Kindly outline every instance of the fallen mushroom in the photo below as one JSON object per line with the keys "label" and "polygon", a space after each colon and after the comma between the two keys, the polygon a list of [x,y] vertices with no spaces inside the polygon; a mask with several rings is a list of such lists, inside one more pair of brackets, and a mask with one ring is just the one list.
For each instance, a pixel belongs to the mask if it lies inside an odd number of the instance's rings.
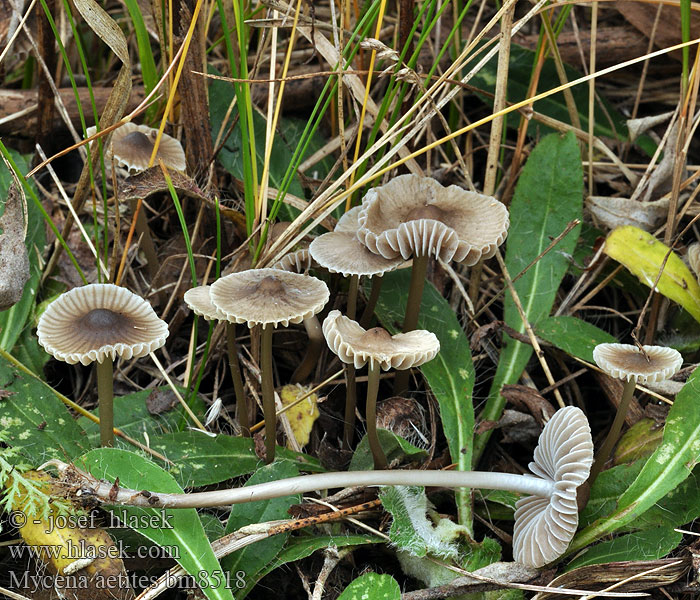
{"label": "fallen mushroom", "polygon": [[261,349],[261,372],[265,426],[266,461],[273,462],[275,453],[276,419],[272,365],[272,331],[279,324],[286,326],[311,318],[323,308],[329,299],[329,290],[324,282],[313,277],[269,268],[243,271],[220,278],[211,286],[210,297],[213,304],[230,322],[245,323],[251,328],[257,325],[262,326]]}
{"label": "fallen mushroom", "polygon": [[593,353],[594,362],[606,373],[615,378],[625,380],[622,396],[612,425],[591,469],[590,484],[594,482],[610,454],[619,437],[637,383],[657,382],[670,378],[681,368],[683,360],[679,352],[669,347],[644,345],[641,349],[634,345],[614,343],[605,343],[595,346]]}
{"label": "fallen mushroom", "polygon": [[125,288],[110,284],[91,284],[68,291],[51,303],[40,317],[37,328],[38,343],[57,359],[72,364],[80,363],[84,366],[96,361],[99,407],[101,444],[107,447],[113,445],[113,361],[118,357],[125,359],[142,357],[163,346],[169,333],[167,324],[158,317],[149,303]]}
{"label": "fallen mushroom", "polygon": [[101,481],[71,465],[53,459],[41,467],[53,466],[84,494],[110,505],[122,505],[171,508],[214,507],[263,500],[314,491],[361,486],[396,485],[415,485],[452,488],[463,487],[511,491],[528,495],[516,503],[513,550],[515,560],[527,566],[539,568],[555,560],[565,552],[578,526],[577,489],[587,479],[593,458],[593,447],[590,428],[583,412],[576,407],[566,407],[556,412],[544,427],[530,467],[534,475],[522,475],[507,473],[466,471],[392,470],[334,472],[301,476],[238,488],[183,494],[159,493],[120,488],[112,483]]}
{"label": "fallen mushroom", "polygon": [[[386,258],[402,257],[406,260],[413,257],[412,274],[403,327],[404,333],[416,329],[429,257],[438,257],[447,263],[452,260],[471,266],[494,255],[498,247],[505,240],[509,224],[508,212],[504,204],[492,197],[465,190],[457,186],[444,187],[432,178],[409,174],[396,177],[385,185],[370,189],[364,198],[358,216],[358,238],[369,250]],[[394,391],[397,396],[407,387],[408,377],[407,373],[396,377]]]}
{"label": "fallen mushroom", "polygon": [[380,370],[387,370],[391,368],[402,370],[421,365],[433,359],[439,351],[441,345],[435,334],[422,330],[417,330],[392,336],[385,330],[379,327],[367,331],[356,322],[342,315],[337,309],[329,313],[323,324],[323,332],[330,349],[345,363],[354,365],[356,370],[368,364],[368,380],[366,408],[367,434],[376,469],[383,469],[387,467],[386,457],[379,442],[376,425],[376,404],[378,392]]}

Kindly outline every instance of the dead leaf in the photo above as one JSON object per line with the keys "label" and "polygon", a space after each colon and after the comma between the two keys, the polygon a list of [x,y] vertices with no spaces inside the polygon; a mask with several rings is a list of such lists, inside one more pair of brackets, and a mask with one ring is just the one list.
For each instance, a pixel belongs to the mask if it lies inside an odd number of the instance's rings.
{"label": "dead leaf", "polygon": [[9,189],[4,205],[4,211],[0,221],[0,295],[0,310],[7,310],[21,299],[25,283],[30,278],[29,265],[29,258],[25,243],[26,227],[26,200],[21,186],[14,180]]}

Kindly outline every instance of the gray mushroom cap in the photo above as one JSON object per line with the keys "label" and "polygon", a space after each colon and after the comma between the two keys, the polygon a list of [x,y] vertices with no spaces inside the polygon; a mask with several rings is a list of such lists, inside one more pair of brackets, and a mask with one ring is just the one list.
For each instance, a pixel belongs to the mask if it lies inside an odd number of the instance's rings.
{"label": "gray mushroom cap", "polygon": [[257,325],[287,326],[291,323],[299,323],[321,311],[329,299],[330,293],[325,283],[317,278],[271,268],[249,270],[231,274],[221,278],[212,284],[209,294],[214,305],[230,322],[245,323],[250,327]]}
{"label": "gray mushroom cap", "polygon": [[605,343],[595,346],[593,353],[593,357],[596,363],[603,371],[616,378],[640,383],[657,382],[670,378],[681,369],[683,361],[681,354],[675,349],[661,346],[644,345],[643,348],[646,355],[636,346],[628,344],[610,343]]}
{"label": "gray mushroom cap", "polygon": [[555,560],[565,552],[578,527],[577,488],[588,479],[593,459],[593,446],[590,428],[583,412],[578,407],[566,407],[557,411],[544,427],[534,454],[534,461],[528,466],[535,475],[554,482],[554,491],[551,497],[529,496],[516,501],[515,522],[513,540],[513,553],[516,561],[526,565],[539,568]]}
{"label": "gray mushroom cap", "polygon": [[196,315],[201,316],[207,321],[218,320],[226,320],[226,316],[216,308],[211,299],[210,294],[211,286],[207,285],[203,285],[187,290],[184,295],[185,302]]}
{"label": "gray mushroom cap", "polygon": [[373,252],[388,258],[400,256],[407,259],[414,255],[438,256],[446,262],[453,260],[471,266],[483,258],[489,258],[494,255],[498,246],[505,240],[509,224],[508,212],[505,206],[493,197],[464,190],[457,186],[444,187],[432,178],[410,174],[396,177],[385,185],[370,189],[364,198],[358,217],[358,239]]}
{"label": "gray mushroom cap", "polygon": [[358,227],[358,214],[362,207],[354,207],[345,213],[338,221],[334,231],[322,235],[313,240],[309,248],[312,257],[318,264],[332,273],[341,273],[344,277],[357,276],[371,277],[375,275],[382,275],[387,272],[395,269],[405,261],[402,257],[386,258],[369,250],[357,237]]}
{"label": "gray mushroom cap", "polygon": [[433,359],[439,351],[440,345],[438,338],[431,331],[417,330],[392,336],[385,330],[378,327],[367,331],[356,322],[343,315],[337,310],[333,310],[327,315],[322,327],[325,338],[331,350],[345,363],[352,364],[357,370],[369,362],[371,367],[376,365],[385,370],[393,369],[403,370],[421,365]]}
{"label": "gray mushroom cap", "polygon": [[37,329],[38,340],[45,350],[59,360],[72,364],[80,363],[87,365],[95,361],[102,363],[107,356],[113,360],[118,356],[125,359],[142,357],[163,346],[169,333],[167,324],[158,318],[150,304],[142,298],[122,287],[110,284],[91,284],[68,291],[51,303],[40,317]]}

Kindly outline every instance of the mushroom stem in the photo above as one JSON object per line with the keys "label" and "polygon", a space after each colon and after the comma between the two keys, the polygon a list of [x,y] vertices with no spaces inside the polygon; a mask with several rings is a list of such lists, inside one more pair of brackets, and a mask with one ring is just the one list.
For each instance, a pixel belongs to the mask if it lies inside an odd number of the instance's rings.
{"label": "mushroom stem", "polygon": [[[403,327],[403,333],[415,330],[417,326],[429,256],[423,255],[421,256],[414,256],[412,268],[410,285]],[[409,369],[396,374],[394,382],[394,396],[400,396],[408,389],[409,373]]]}
{"label": "mushroom stem", "polygon": [[275,456],[276,434],[276,412],[275,408],[273,374],[272,363],[272,334],[274,327],[271,325],[263,325],[261,339],[261,373],[264,417],[265,421],[265,437],[266,461],[268,464],[274,461]]}
{"label": "mushroom stem", "polygon": [[321,326],[317,317],[314,315],[303,320],[303,323],[307,333],[309,341],[306,353],[303,359],[294,372],[291,378],[291,383],[299,383],[303,381],[312,373],[316,366],[321,352],[325,344]]}
{"label": "mushroom stem", "polygon": [[349,319],[355,320],[356,313],[357,299],[359,283],[359,275],[350,275],[347,303],[347,309],[346,313]]}
{"label": "mushroom stem", "polygon": [[374,462],[375,469],[387,469],[387,460],[379,441],[376,424],[376,405],[378,393],[380,368],[378,364],[371,360],[368,366],[368,382],[366,404],[367,435]]}
{"label": "mushroom stem", "polygon": [[243,437],[250,437],[250,423],[248,410],[238,357],[238,352],[236,340],[236,327],[234,323],[226,322],[227,349],[228,353],[230,370],[234,386],[234,390],[236,398],[237,416]]}
{"label": "mushroom stem", "polygon": [[347,450],[351,448],[354,430],[356,403],[356,383],[355,370],[354,366],[350,364],[345,364],[346,391],[346,398],[344,420],[343,448]]}
{"label": "mushroom stem", "polygon": [[617,410],[615,418],[602,446],[598,452],[590,473],[589,480],[591,486],[602,469],[619,437],[636,387],[635,379],[625,382],[621,400]]}
{"label": "mushroom stem", "polygon": [[379,298],[383,279],[382,276],[376,276],[372,278],[372,285],[369,297],[364,311],[359,322],[363,328],[367,329],[369,325]]}
{"label": "mushroom stem", "polygon": [[92,497],[113,505],[123,505],[172,508],[214,507],[269,499],[307,492],[360,486],[403,485],[455,488],[461,487],[510,491],[550,499],[556,488],[552,480],[529,475],[520,475],[508,473],[469,471],[409,470],[379,470],[334,472],[301,476],[244,487],[192,493],[145,493],[140,490],[117,488],[116,493],[113,484],[101,481],[60,461],[52,460],[42,466],[56,466],[60,471],[71,469],[85,481],[76,481],[83,489],[87,483]]}
{"label": "mushroom stem", "polygon": [[100,438],[102,447],[112,447],[114,439],[113,430],[114,425],[113,418],[113,362],[111,358],[105,357],[103,361],[96,364],[98,391],[99,421],[100,425]]}

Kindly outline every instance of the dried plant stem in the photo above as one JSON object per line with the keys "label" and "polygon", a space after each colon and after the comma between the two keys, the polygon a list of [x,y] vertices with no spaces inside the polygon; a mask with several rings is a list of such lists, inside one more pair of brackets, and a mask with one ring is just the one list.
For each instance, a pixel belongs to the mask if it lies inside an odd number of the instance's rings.
{"label": "dried plant stem", "polygon": [[113,361],[107,357],[101,363],[96,363],[96,368],[98,388],[99,416],[101,447],[109,447],[113,446],[114,437],[113,430],[114,425],[113,412]]}
{"label": "dried plant stem", "polygon": [[241,429],[243,437],[250,437],[250,421],[248,409],[238,356],[238,350],[236,340],[236,327],[234,323],[226,323],[227,348],[229,361],[229,366],[234,386],[234,390],[236,398],[237,416]]}
{"label": "dried plant stem", "polygon": [[636,385],[636,381],[632,380],[625,383],[621,400],[617,410],[615,418],[606,438],[596,457],[595,461],[591,469],[589,480],[589,485],[592,485],[608,458],[615,444],[619,438]]}
{"label": "dried plant stem", "polygon": [[380,366],[370,363],[368,366],[368,382],[366,404],[367,435],[374,462],[374,467],[379,470],[387,468],[387,460],[379,441],[376,424],[376,405],[378,393]]}
{"label": "dried plant stem", "polygon": [[272,333],[274,328],[272,325],[262,326],[261,345],[261,371],[263,403],[263,409],[265,420],[265,437],[266,461],[268,464],[274,461],[275,454],[276,432],[276,417],[272,363]]}
{"label": "dried plant stem", "polygon": [[[422,256],[414,256],[410,284],[403,327],[403,333],[415,330],[417,326],[423,291],[429,256],[425,255]],[[394,389],[394,395],[400,395],[408,389],[409,370],[398,372],[395,378]]]}

